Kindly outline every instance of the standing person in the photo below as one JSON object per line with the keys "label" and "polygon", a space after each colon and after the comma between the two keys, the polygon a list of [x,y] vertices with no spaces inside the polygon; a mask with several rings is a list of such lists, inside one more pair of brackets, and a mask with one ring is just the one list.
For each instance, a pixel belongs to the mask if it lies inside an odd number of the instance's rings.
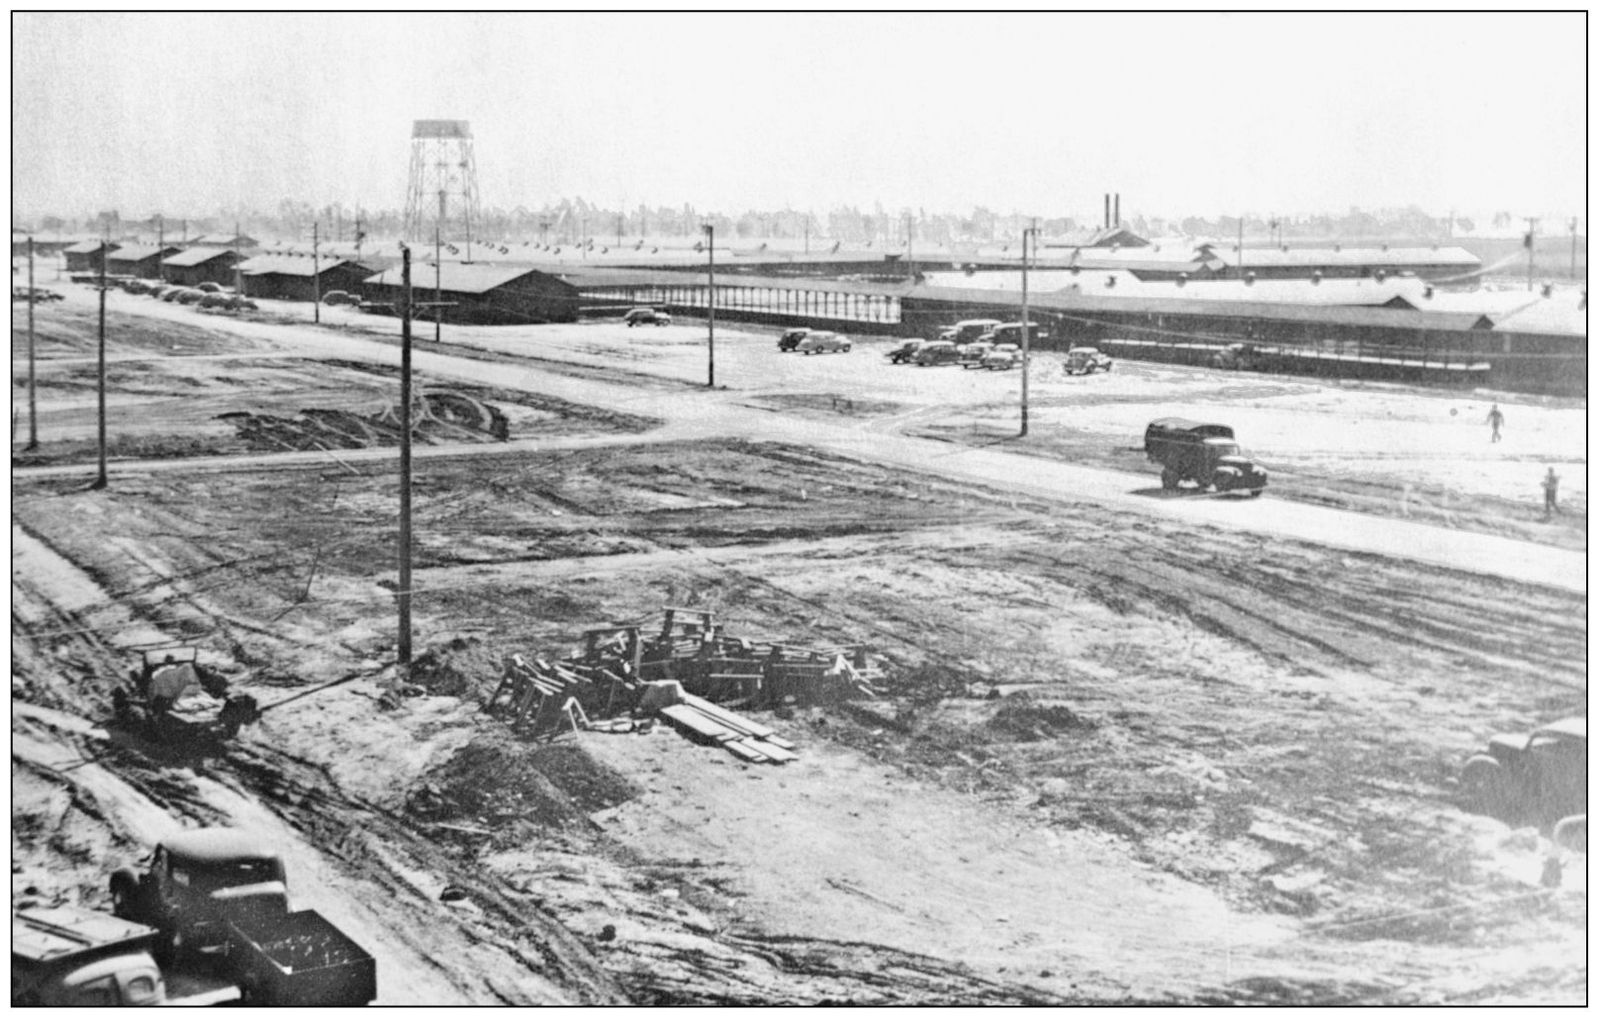
{"label": "standing person", "polygon": [[1502,441],[1501,432],[1504,416],[1495,402],[1486,418],[1486,422],[1491,425],[1491,442],[1496,443]]}
{"label": "standing person", "polygon": [[1549,467],[1542,483],[1545,500],[1545,518],[1546,522],[1553,514],[1560,514],[1557,498],[1559,478],[1552,466]]}

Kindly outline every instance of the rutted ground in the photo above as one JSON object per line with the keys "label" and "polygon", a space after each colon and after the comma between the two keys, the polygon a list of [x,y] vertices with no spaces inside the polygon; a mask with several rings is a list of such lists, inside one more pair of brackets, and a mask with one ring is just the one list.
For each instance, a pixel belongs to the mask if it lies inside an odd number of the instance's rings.
{"label": "rutted ground", "polygon": [[[1485,1001],[1582,998],[1585,913],[1580,859],[1572,858],[1558,892],[1538,887],[1546,846],[1454,808],[1451,775],[1485,737],[1586,707],[1582,596],[1091,506],[1050,505],[787,445],[732,439],[420,460],[414,490],[418,547],[414,615],[433,693],[382,710],[379,695],[392,654],[395,479],[387,465],[330,461],[263,472],[130,474],[99,494],[62,480],[15,482],[13,582],[13,892],[103,904],[106,873],[164,822],[224,820],[263,829],[291,851],[292,878],[381,959],[381,1000],[718,1002]],[[582,628],[672,604],[710,606],[732,630],[803,643],[874,643],[894,662],[883,697],[765,718],[802,747],[800,763],[759,771],[670,735],[590,735],[554,746],[526,745],[476,709],[504,652],[566,653]],[[190,639],[268,707],[226,756],[182,766],[95,729],[134,647]],[[263,413],[292,418],[310,367],[292,362],[262,366]],[[816,390],[768,400],[779,413],[907,413],[903,393],[843,410]],[[145,420],[154,436],[188,427],[169,400]],[[327,383],[359,392],[380,374],[351,364]],[[570,413],[572,428],[606,429],[613,406]]]}

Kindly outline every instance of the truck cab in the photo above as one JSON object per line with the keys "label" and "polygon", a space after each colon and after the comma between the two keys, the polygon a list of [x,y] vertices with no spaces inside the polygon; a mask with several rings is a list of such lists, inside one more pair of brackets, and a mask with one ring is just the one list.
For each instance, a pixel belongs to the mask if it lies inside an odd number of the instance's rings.
{"label": "truck cab", "polygon": [[998,328],[1003,323],[996,319],[969,319],[957,323],[943,330],[939,336],[939,340],[951,342],[957,345],[974,341]]}
{"label": "truck cab", "polygon": [[1221,424],[1203,423],[1181,418],[1161,418],[1150,423],[1145,434],[1145,450],[1148,460],[1162,465],[1162,486],[1167,490],[1177,489],[1182,481],[1191,481],[1201,492],[1213,487],[1222,492],[1245,490],[1254,498],[1261,494],[1268,480],[1268,473],[1262,466],[1242,451],[1231,427]]}
{"label": "truck cab", "polygon": [[217,828],[187,831],[167,837],[156,846],[147,871],[137,874],[131,869],[119,869],[110,880],[115,915],[154,926],[161,933],[156,945],[159,958],[176,955],[188,947],[213,947],[224,941],[226,920],[240,914],[283,914],[289,911],[284,865],[276,852],[240,831]]}

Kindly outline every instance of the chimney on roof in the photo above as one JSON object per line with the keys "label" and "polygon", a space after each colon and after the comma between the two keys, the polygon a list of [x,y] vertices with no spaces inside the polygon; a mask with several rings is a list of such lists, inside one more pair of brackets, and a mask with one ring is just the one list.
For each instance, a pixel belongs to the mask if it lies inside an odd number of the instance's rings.
{"label": "chimney on roof", "polygon": [[1109,228],[1110,222],[1110,196],[1107,192],[1104,196],[1104,220],[1103,224],[1105,229]]}
{"label": "chimney on roof", "polygon": [[1112,225],[1118,229],[1121,223],[1119,205],[1120,197],[1117,191],[1114,196],[1114,220]]}

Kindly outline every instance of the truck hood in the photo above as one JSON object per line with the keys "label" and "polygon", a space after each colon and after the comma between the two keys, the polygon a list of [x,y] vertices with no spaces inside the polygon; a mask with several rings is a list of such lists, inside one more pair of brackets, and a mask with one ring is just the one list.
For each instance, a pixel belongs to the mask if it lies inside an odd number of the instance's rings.
{"label": "truck hood", "polygon": [[1524,751],[1530,737],[1523,734],[1497,734],[1490,737],[1490,746],[1502,748],[1517,753]]}
{"label": "truck hood", "polygon": [[1265,472],[1263,467],[1249,457],[1243,456],[1222,456],[1217,461],[1219,466],[1233,467],[1245,472]]}
{"label": "truck hood", "polygon": [[251,901],[261,898],[272,897],[287,898],[287,888],[285,882],[273,881],[238,886],[226,887],[211,891],[210,898],[219,901]]}

